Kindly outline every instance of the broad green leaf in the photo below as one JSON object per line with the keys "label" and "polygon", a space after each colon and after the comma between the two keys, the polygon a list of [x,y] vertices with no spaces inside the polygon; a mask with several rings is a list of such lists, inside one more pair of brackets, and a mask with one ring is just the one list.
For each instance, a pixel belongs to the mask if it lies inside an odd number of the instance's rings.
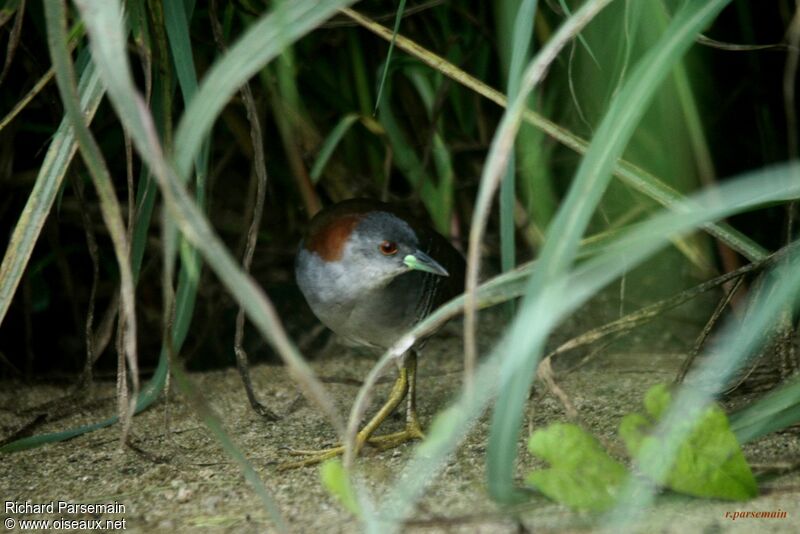
{"label": "broad green leaf", "polygon": [[[717,404],[711,404],[706,409],[679,448],[673,464],[665,471],[659,466],[643,463],[638,464],[641,472],[677,492],[695,496],[733,500],[747,500],[759,494],[756,482],[723,410]],[[663,417],[671,402],[671,395],[665,385],[656,385],[649,390],[645,398],[646,415],[635,413],[626,416],[620,426],[620,434],[632,456],[641,457],[643,450],[660,446],[661,436],[651,434],[651,430]],[[666,471],[666,477],[658,477],[653,474]],[[670,459],[661,457],[665,462]]]}
{"label": "broad green leaf", "polygon": [[576,509],[587,510],[603,510],[609,508],[614,502],[626,475],[625,467],[609,456],[600,444],[593,436],[574,424],[556,423],[533,433],[528,442],[528,448],[532,454],[550,463],[550,468],[530,472],[525,481],[552,499]]}

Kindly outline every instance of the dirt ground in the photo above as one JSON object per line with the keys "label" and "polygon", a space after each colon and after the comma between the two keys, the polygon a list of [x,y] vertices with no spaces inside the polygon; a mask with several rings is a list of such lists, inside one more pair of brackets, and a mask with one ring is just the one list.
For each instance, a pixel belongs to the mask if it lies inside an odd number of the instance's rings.
{"label": "dirt ground", "polygon": [[[137,450],[119,448],[119,427],[112,427],[57,444],[3,456],[0,466],[0,493],[3,501],[98,503],[118,502],[124,505],[124,513],[103,515],[101,519],[124,519],[127,532],[184,532],[199,528],[231,532],[270,531],[269,517],[249,485],[184,399],[173,393],[168,403],[162,401],[136,418],[133,430]],[[224,417],[225,427],[256,468],[295,532],[358,532],[360,524],[322,488],[316,467],[278,473],[275,463],[287,458],[285,447],[306,448],[323,447],[335,440],[334,432],[318,412],[301,398],[282,367],[262,365],[253,368],[253,379],[263,400],[284,417],[274,424],[263,421],[250,410],[235,369],[190,375],[216,412]],[[484,487],[484,463],[488,423],[485,415],[426,493],[406,531],[415,532],[452,532],[590,531],[599,517],[574,513],[536,494],[525,505],[504,509],[492,503]],[[792,473],[761,484],[762,496],[746,504],[662,496],[633,530],[652,532],[796,532],[800,526],[800,476]],[[606,354],[595,363],[561,377],[561,383],[578,408],[585,425],[605,442],[618,443],[616,430],[622,415],[640,407],[643,392],[652,384],[671,380],[680,361],[679,354],[629,351]],[[447,334],[431,339],[420,362],[419,407],[423,425],[459,390],[462,365],[459,339]],[[355,383],[366,375],[374,361],[371,357],[335,345],[313,364],[344,411],[348,409],[357,391]],[[55,386],[5,383],[0,390],[0,427],[4,436],[25,420],[14,411],[64,393]],[[368,452],[358,460],[373,494],[380,495],[391,483],[411,454],[411,444],[388,452]],[[800,456],[800,441],[794,433],[780,433],[745,446],[746,455],[754,466],[781,464]],[[55,431],[98,420],[114,410],[114,383],[97,383],[94,396],[99,406],[48,424],[40,430]],[[528,405],[529,429],[566,418],[556,398],[538,388]],[[735,511],[785,511],[784,519],[728,519],[724,514]],[[92,518],[86,514],[3,514],[3,518]],[[536,464],[521,445],[519,479]],[[390,386],[386,382],[374,401],[375,407]],[[385,429],[400,428],[401,420],[396,416]]]}

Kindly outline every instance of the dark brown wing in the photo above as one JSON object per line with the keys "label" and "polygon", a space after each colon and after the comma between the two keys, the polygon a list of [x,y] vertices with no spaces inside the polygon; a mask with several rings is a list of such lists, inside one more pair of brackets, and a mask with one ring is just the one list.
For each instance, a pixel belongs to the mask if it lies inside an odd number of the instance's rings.
{"label": "dark brown wing", "polygon": [[465,270],[465,261],[461,253],[454,248],[446,238],[429,229],[424,235],[420,236],[421,247],[425,247],[424,251],[443,266],[449,273],[448,277],[433,276],[436,283],[436,292],[431,311],[460,294],[464,292]]}

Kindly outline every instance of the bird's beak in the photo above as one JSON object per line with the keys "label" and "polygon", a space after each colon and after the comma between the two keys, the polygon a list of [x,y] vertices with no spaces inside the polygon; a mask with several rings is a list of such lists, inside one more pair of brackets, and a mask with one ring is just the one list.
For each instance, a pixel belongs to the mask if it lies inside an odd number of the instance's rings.
{"label": "bird's beak", "polygon": [[420,250],[416,250],[413,254],[406,255],[403,261],[404,263],[409,269],[414,270],[422,271],[441,276],[449,276],[449,272],[436,261],[428,255]]}

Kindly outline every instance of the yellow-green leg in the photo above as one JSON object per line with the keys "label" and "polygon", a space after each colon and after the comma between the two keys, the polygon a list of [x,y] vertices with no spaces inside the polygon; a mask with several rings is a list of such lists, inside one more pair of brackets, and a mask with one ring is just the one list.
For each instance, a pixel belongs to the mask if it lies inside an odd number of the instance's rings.
{"label": "yellow-green leg", "polygon": [[[412,351],[408,354],[403,366],[386,402],[374,416],[356,436],[356,452],[359,452],[366,442],[380,450],[384,450],[396,447],[408,441],[424,438],[416,412],[416,368],[417,360],[416,353]],[[279,469],[284,470],[316,464],[340,455],[344,453],[344,447],[340,445],[328,449],[318,450],[291,450],[290,454],[308,456],[308,458],[294,462],[290,462],[279,465]],[[407,398],[406,415],[406,429],[399,432],[373,437],[372,435],[383,422],[397,407],[405,396]]]}
{"label": "yellow-green leg", "polygon": [[404,368],[407,374],[408,386],[406,401],[406,429],[394,433],[370,437],[367,442],[379,450],[387,450],[398,446],[409,441],[420,439],[424,439],[424,434],[418,419],[416,408],[416,388],[417,366],[417,356],[416,352],[412,351],[407,356]]}

